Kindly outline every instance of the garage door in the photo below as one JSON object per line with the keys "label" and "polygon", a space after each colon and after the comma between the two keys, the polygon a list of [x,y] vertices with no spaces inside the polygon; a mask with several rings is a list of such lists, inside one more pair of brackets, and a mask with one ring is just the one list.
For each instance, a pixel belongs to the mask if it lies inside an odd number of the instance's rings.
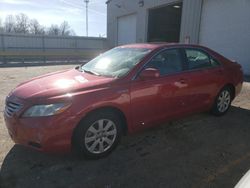
{"label": "garage door", "polygon": [[245,74],[250,74],[250,10],[250,1],[248,0],[210,0],[204,0],[203,5],[201,21],[200,34],[200,43],[220,52],[222,54],[231,59],[238,61],[243,67]]}
{"label": "garage door", "polygon": [[130,15],[121,17],[118,18],[118,45],[128,44],[131,43],[135,43],[136,41],[136,15],[134,14]]}

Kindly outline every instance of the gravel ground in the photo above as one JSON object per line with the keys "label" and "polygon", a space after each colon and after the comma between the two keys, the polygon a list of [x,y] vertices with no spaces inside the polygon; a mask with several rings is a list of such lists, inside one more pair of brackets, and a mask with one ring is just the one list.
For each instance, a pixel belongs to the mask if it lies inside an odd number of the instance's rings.
{"label": "gravel ground", "polygon": [[198,187],[234,187],[239,180],[250,168],[250,87],[250,83],[245,82],[242,92],[235,100],[228,114],[223,117],[214,117],[206,113],[203,113],[179,120],[167,123],[156,128],[150,129],[137,134],[124,137],[119,147],[109,156],[103,159],[95,161],[83,160],[69,154],[64,156],[54,156],[37,152],[23,147],[14,145],[8,135],[4,123],[2,113],[4,106],[4,99],[8,92],[19,83],[32,77],[57,70],[73,67],[74,65],[55,66],[19,68],[0,68],[0,109],[1,113],[0,118],[0,187],[101,187],[105,188],[122,187]]}

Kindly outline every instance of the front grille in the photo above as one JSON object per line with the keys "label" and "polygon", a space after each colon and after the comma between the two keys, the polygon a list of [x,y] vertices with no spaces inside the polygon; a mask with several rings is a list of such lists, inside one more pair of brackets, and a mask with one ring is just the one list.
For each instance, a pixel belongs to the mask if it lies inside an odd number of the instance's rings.
{"label": "front grille", "polygon": [[21,104],[14,102],[7,102],[5,108],[5,114],[10,117],[12,117],[14,113],[18,111],[22,108],[22,104]]}

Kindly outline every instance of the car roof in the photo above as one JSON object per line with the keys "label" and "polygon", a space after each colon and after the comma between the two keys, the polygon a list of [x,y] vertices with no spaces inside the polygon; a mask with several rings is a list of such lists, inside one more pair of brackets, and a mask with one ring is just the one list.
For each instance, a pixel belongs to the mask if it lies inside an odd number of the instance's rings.
{"label": "car roof", "polygon": [[188,44],[176,43],[170,43],[162,42],[158,42],[156,43],[144,43],[130,44],[121,46],[119,47],[126,48],[144,48],[153,50],[161,48],[170,47],[186,47],[189,48],[187,47],[201,48],[205,48],[199,45]]}

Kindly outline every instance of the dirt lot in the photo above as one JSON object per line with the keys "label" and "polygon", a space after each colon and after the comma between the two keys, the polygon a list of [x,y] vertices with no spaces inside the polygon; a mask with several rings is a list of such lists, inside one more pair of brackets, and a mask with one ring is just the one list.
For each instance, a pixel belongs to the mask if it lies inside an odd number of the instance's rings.
{"label": "dirt lot", "polygon": [[218,118],[205,113],[186,118],[178,121],[171,122],[156,128],[148,130],[138,134],[124,137],[119,147],[107,158],[96,161],[89,161],[76,158],[70,154],[66,156],[52,156],[27,149],[21,146],[14,146],[8,135],[3,120],[2,113],[4,106],[4,99],[8,92],[19,83],[32,77],[53,71],[73,67],[71,66],[55,66],[20,68],[0,68],[0,109],[1,113],[0,118],[0,187],[95,187],[111,188],[124,187],[198,187],[233,187],[237,182],[250,168],[250,83],[244,83],[244,87],[241,95],[236,98],[231,109],[226,116]]}

